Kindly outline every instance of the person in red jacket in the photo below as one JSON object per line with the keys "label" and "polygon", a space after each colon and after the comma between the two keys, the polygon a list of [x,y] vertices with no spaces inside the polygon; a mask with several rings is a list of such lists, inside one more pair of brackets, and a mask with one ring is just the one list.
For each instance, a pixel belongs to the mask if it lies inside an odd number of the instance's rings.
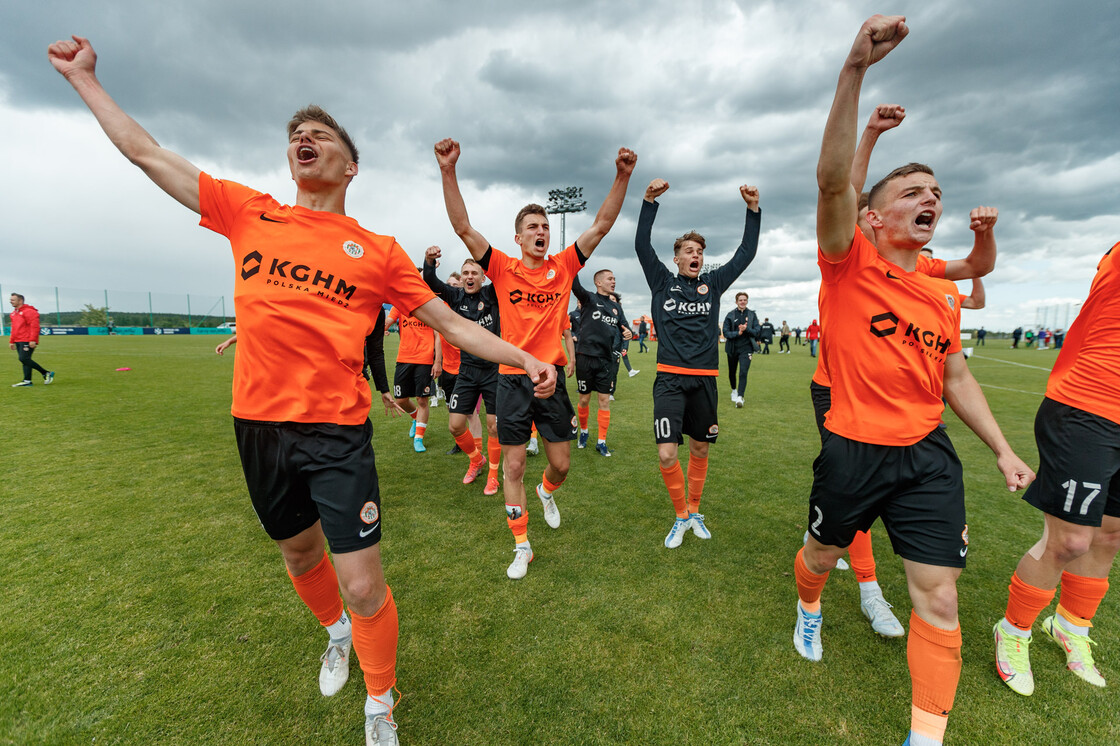
{"label": "person in red jacket", "polygon": [[53,382],[54,372],[45,369],[31,358],[39,343],[40,328],[39,313],[34,307],[25,303],[24,295],[12,293],[9,300],[13,309],[10,315],[10,348],[16,351],[23,368],[23,380],[11,386],[14,387],[32,386],[32,370],[36,370],[43,375],[45,385]]}
{"label": "person in red jacket", "polygon": [[820,337],[821,328],[816,318],[812,322],[806,329],[806,338],[809,343],[811,356],[816,358],[818,345]]}

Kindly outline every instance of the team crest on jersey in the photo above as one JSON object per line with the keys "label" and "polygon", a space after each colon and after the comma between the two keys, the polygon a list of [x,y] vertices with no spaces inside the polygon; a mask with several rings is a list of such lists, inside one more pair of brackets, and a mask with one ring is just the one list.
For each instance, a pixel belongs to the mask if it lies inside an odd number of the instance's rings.
{"label": "team crest on jersey", "polygon": [[617,316],[618,314],[618,310],[612,308],[611,310],[612,314],[613,314]]}
{"label": "team crest on jersey", "polygon": [[550,280],[554,278],[556,276],[556,272],[555,269],[549,269],[547,273],[546,274],[546,279]]}
{"label": "team crest on jersey", "polygon": [[969,545],[968,527],[966,523],[961,536],[963,543],[966,547]]}
{"label": "team crest on jersey", "polygon": [[361,258],[364,254],[364,247],[353,241],[346,241],[342,248],[347,255],[353,258]]}
{"label": "team crest on jersey", "polygon": [[713,436],[718,435],[719,429],[718,424],[713,424],[709,429],[709,435]]}
{"label": "team crest on jersey", "polygon": [[702,295],[707,294],[709,290],[708,284],[700,284],[697,288],[697,292]]}
{"label": "team crest on jersey", "polygon": [[484,303],[483,301],[479,301],[477,309],[480,311],[484,309]]}
{"label": "team crest on jersey", "polygon": [[573,429],[577,428],[578,422],[577,417],[573,416],[571,420],[571,426]]}
{"label": "team crest on jersey", "polygon": [[362,521],[368,525],[376,523],[379,517],[379,513],[378,506],[372,501],[364,504],[358,515]]}
{"label": "team crest on jersey", "polygon": [[945,296],[949,307],[951,310],[955,309],[956,299],[955,297],[947,293]]}

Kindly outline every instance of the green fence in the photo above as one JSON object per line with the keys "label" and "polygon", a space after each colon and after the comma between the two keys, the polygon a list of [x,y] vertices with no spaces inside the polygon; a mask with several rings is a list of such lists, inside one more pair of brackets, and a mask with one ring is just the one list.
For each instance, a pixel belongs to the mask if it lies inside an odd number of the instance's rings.
{"label": "green fence", "polygon": [[[35,307],[40,313],[40,323],[45,326],[88,327],[106,327],[110,321],[117,327],[213,328],[235,319],[232,300],[223,295],[191,294],[100,289],[0,285],[0,296],[5,302],[13,291],[25,296],[25,302]],[[7,319],[6,314],[0,322],[0,329],[6,330]]]}

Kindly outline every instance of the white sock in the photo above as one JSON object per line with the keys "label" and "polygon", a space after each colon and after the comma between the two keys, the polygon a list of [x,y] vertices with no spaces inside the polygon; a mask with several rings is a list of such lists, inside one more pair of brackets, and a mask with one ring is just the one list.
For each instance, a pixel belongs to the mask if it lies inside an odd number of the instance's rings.
{"label": "white sock", "polygon": [[345,611],[343,611],[342,615],[335,623],[325,626],[332,642],[340,644],[352,638],[352,632],[351,623]]}
{"label": "white sock", "polygon": [[1031,630],[1022,630],[1009,622],[1005,616],[1000,623],[1001,627],[1006,633],[1023,638],[1031,638]]}
{"label": "white sock", "polygon": [[580,434],[583,435],[588,435],[590,430],[581,428],[580,430]]}
{"label": "white sock", "polygon": [[605,445],[605,439],[597,439],[597,444]]}
{"label": "white sock", "polygon": [[526,541],[514,544],[516,549],[528,549],[531,551],[530,541],[526,540]]}
{"label": "white sock", "polygon": [[365,702],[364,711],[367,718],[390,713],[394,705],[394,699],[391,687],[388,691],[376,697],[368,694]]}
{"label": "white sock", "polygon": [[539,494],[546,500],[552,497],[552,493],[546,489],[542,481],[538,487]]}
{"label": "white sock", "polygon": [[1078,625],[1068,619],[1060,614],[1055,614],[1055,622],[1060,625],[1064,630],[1072,634],[1087,636],[1091,627]]}
{"label": "white sock", "polygon": [[533,436],[530,440],[530,445],[534,447],[538,446],[537,445],[537,438]]}
{"label": "white sock", "polygon": [[882,597],[882,590],[876,581],[872,581],[862,581],[858,583],[860,592],[861,602],[863,602],[876,597]]}
{"label": "white sock", "polygon": [[912,746],[942,746],[943,741],[935,740],[925,735],[910,731],[909,738],[909,744]]}

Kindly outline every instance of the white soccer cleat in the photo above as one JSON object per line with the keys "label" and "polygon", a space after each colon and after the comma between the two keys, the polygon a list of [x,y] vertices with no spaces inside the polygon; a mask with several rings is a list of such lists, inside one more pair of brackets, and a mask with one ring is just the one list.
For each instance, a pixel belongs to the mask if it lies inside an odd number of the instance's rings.
{"label": "white soccer cleat", "polygon": [[689,519],[691,530],[696,537],[702,539],[711,539],[711,534],[704,522],[704,515],[697,513],[691,513]]}
{"label": "white soccer cleat", "polygon": [[797,607],[797,619],[793,639],[795,648],[800,655],[810,661],[818,661],[822,660],[823,650],[821,640],[821,628],[823,620],[821,614],[811,615],[804,611],[799,601]]}
{"label": "white soccer cleat", "polygon": [[545,522],[551,528],[555,529],[559,527],[561,522],[560,513],[555,503],[554,497],[551,496],[546,498],[543,494],[543,484],[539,484],[536,489],[538,496],[542,503]]}
{"label": "white soccer cleat", "polygon": [[670,549],[679,547],[682,543],[684,537],[691,525],[691,518],[684,518],[684,519],[677,517],[670,531],[667,535],[664,541],[665,546]]}
{"label": "white soccer cleat", "polygon": [[905,636],[905,630],[900,622],[891,610],[893,608],[880,594],[861,601],[860,607],[863,614],[869,621],[874,632],[884,637],[897,638]]}
{"label": "white soccer cleat", "polygon": [[365,723],[366,746],[399,746],[399,741],[396,734],[397,725],[391,718],[390,713],[383,713],[371,717],[367,716]]}
{"label": "white soccer cleat", "polygon": [[745,402],[743,397],[736,395],[734,402],[736,408],[743,408]]}
{"label": "white soccer cleat", "polygon": [[641,370],[635,369],[633,369],[629,371],[629,377],[633,377],[639,374]]}
{"label": "white soccer cleat", "polygon": [[349,674],[349,655],[351,647],[351,638],[347,638],[344,644],[331,643],[321,657],[322,665],[319,676],[319,682],[320,690],[323,696],[332,696],[340,691],[347,681]]}
{"label": "white soccer cleat", "polygon": [[1067,659],[1067,668],[1080,678],[1088,683],[1098,687],[1106,687],[1106,681],[1095,664],[1091,649],[1096,643],[1087,635],[1074,634],[1063,628],[1054,614],[1042,622],[1043,631],[1065,651]]}
{"label": "white soccer cleat", "polygon": [[533,560],[534,554],[529,546],[515,548],[515,557],[513,561],[507,569],[507,577],[511,579],[521,579],[525,577],[529,563]]}

